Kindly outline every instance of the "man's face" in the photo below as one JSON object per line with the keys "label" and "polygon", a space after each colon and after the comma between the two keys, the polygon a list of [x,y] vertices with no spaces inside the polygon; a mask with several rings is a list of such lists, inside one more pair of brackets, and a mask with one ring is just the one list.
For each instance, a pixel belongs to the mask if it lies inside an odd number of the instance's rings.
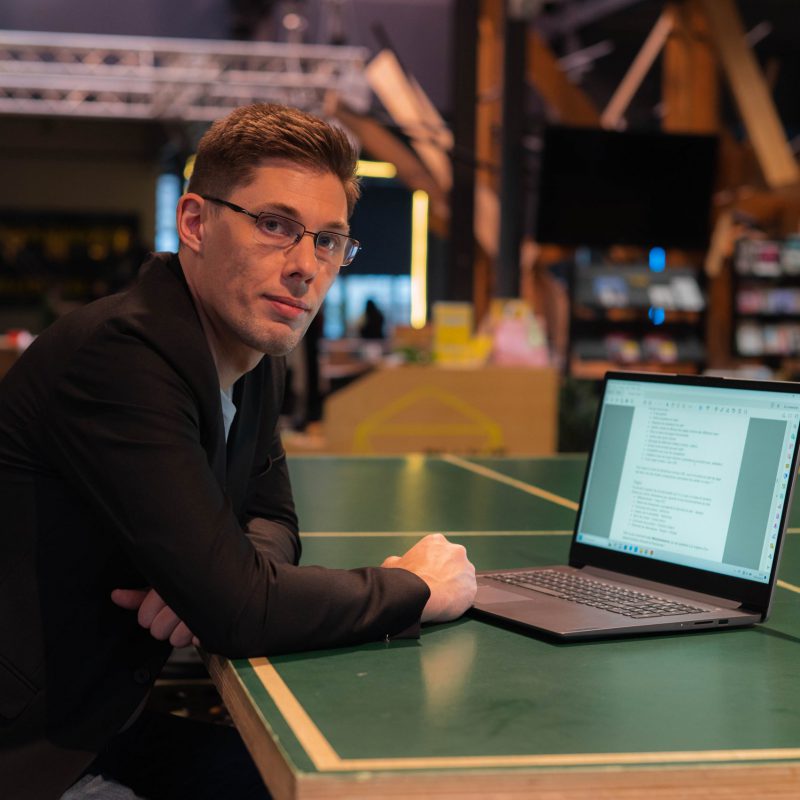
{"label": "man's face", "polygon": [[[296,346],[320,307],[339,269],[317,262],[314,239],[304,235],[297,244],[285,249],[257,242],[254,236],[254,219],[206,200],[201,214],[202,238],[198,253],[201,262],[190,278],[194,295],[215,337],[225,351],[245,347],[263,354],[284,355]],[[271,212],[300,221],[309,231],[348,232],[346,195],[341,181],[333,173],[316,171],[289,162],[276,160],[254,169],[251,183],[233,189],[225,199],[253,213]]]}

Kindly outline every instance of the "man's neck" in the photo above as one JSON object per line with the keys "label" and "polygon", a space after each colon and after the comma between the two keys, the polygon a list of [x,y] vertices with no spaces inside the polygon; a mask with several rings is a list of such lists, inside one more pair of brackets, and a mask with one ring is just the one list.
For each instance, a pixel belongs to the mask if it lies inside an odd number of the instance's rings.
{"label": "man's neck", "polygon": [[190,276],[184,271],[189,289],[215,365],[222,391],[229,392],[231,388],[239,378],[256,367],[264,355],[231,337],[227,331],[212,316],[208,314],[203,304],[197,296]]}
{"label": "man's neck", "polygon": [[237,380],[245,374],[255,368],[263,357],[263,355],[254,350],[240,346],[226,347],[224,336],[220,336],[214,325],[201,308],[198,308],[199,317],[214,361],[222,390],[228,392]]}
{"label": "man's neck", "polygon": [[239,378],[256,367],[262,358],[262,354],[257,354],[253,357],[248,359],[241,359],[237,362],[233,359],[226,358],[218,354],[218,350],[214,345],[210,339],[209,344],[214,360],[222,391],[229,393],[232,387]]}

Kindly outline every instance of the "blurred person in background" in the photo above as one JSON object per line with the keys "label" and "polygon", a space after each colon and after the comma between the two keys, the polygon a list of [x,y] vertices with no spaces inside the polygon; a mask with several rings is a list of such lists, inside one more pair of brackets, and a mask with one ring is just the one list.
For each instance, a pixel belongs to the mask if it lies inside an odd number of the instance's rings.
{"label": "blurred person in background", "polygon": [[373,299],[367,299],[365,306],[365,310],[359,328],[359,334],[361,338],[368,339],[382,339],[385,337],[384,326],[385,320],[384,315]]}

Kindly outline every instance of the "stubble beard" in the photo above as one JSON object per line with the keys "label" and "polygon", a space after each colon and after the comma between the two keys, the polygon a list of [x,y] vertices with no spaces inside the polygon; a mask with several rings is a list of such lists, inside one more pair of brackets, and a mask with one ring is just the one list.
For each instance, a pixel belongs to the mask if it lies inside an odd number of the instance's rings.
{"label": "stubble beard", "polygon": [[310,318],[308,322],[299,329],[286,328],[274,330],[254,330],[248,326],[241,326],[239,333],[240,339],[250,348],[268,356],[279,357],[286,356],[297,347],[311,322]]}

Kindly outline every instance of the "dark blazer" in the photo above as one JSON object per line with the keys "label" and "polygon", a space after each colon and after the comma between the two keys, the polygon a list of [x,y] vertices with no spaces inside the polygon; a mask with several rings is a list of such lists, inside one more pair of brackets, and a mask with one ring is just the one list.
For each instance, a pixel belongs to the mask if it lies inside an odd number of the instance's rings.
{"label": "dark blazer", "polygon": [[137,625],[136,614],[113,605],[109,593],[116,587],[154,587],[210,651],[235,658],[348,644],[391,636],[417,623],[429,593],[426,584],[408,571],[373,568],[338,570],[298,565],[300,545],[286,462],[276,428],[284,387],[284,360],[266,357],[233,388],[237,414],[226,447],[217,372],[176,255],[158,253],[149,260],[136,284],[126,292],[95,302],[58,321],[41,335],[0,383],[0,772],[0,797],[58,797],[142,703],[171,649]]}

